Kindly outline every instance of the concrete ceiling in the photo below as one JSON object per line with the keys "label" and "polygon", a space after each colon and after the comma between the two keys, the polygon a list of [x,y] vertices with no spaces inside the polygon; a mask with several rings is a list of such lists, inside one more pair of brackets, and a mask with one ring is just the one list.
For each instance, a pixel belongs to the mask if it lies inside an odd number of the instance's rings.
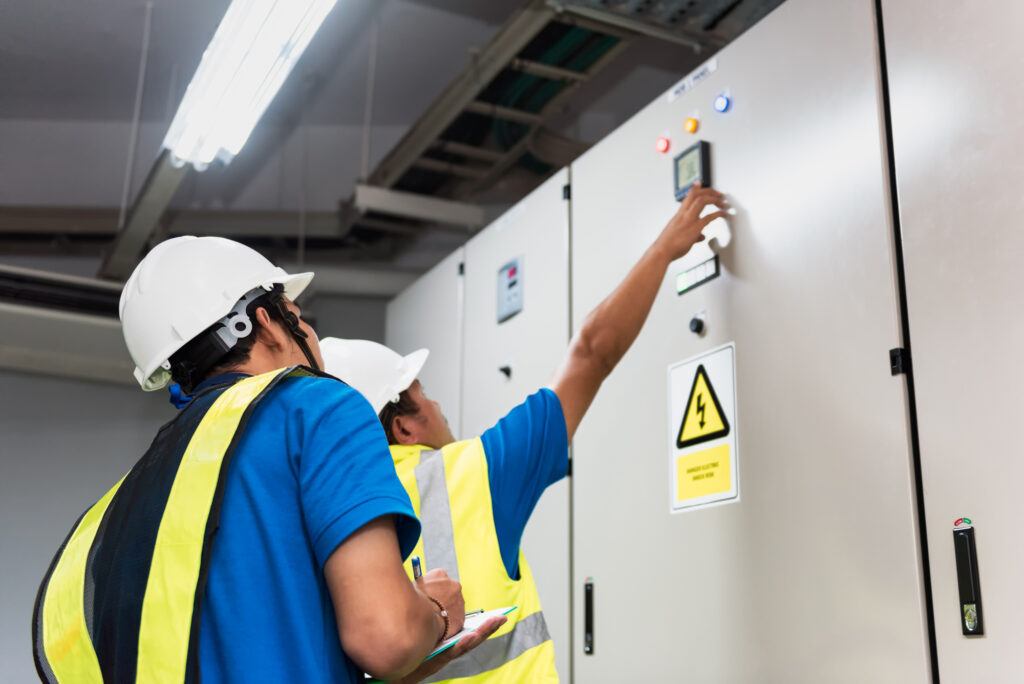
{"label": "concrete ceiling", "polygon": [[[175,108],[229,2],[225,0],[154,0],[137,150],[128,160],[146,10],[143,0],[0,0],[0,213],[0,263],[23,263],[41,255],[99,257],[109,234],[90,241],[67,213],[83,208],[118,210],[128,167],[132,167],[129,196],[134,196],[152,165]],[[447,85],[472,63],[473,55],[493,37],[524,0],[340,0],[243,150],[229,166],[192,174],[174,197],[172,209],[271,211],[297,217],[281,238],[301,229],[305,212],[335,212],[363,172],[362,150],[372,26],[379,30],[371,131],[370,168],[393,146]],[[557,118],[562,131],[590,143],[600,139],[704,59],[687,47],[648,38],[637,40],[612,67],[587,84]],[[362,255],[390,268],[423,270],[467,238],[442,231],[402,242],[402,249]],[[63,217],[64,232],[20,229],[16,218],[4,222],[4,212],[29,207]],[[324,261],[346,259],[345,254],[323,254]]]}

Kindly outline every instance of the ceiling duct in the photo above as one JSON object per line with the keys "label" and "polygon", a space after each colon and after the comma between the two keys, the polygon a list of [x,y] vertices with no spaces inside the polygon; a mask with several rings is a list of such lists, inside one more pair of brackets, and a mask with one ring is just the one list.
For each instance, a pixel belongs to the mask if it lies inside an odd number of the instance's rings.
{"label": "ceiling duct", "polygon": [[0,266],[0,302],[13,305],[32,306],[73,313],[94,315],[117,319],[121,285],[93,279],[72,277],[63,275],[8,266]]}
{"label": "ceiling duct", "polygon": [[121,286],[94,279],[74,277],[0,265],[0,357],[0,368],[89,380],[133,384],[133,366],[124,344],[118,313]]}

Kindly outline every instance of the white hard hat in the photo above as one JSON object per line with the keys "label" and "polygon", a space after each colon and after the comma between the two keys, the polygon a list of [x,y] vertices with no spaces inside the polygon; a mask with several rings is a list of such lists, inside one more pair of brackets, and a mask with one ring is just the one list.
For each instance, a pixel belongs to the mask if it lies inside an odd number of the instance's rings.
{"label": "white hard hat", "polygon": [[218,237],[181,236],[164,241],[153,248],[137,266],[123,288],[120,300],[119,312],[126,344],[136,366],[135,377],[145,391],[163,388],[170,379],[169,358],[185,344],[230,313],[241,298],[256,288],[271,290],[275,284],[281,284],[287,297],[293,301],[306,287],[314,275],[310,272],[290,275],[254,250],[238,242]]}
{"label": "white hard hat", "polygon": [[320,347],[325,371],[344,381],[366,398],[378,415],[388,402],[393,401],[415,381],[429,354],[428,349],[419,349],[404,357],[384,345],[368,340],[341,339],[328,337],[320,340]]}

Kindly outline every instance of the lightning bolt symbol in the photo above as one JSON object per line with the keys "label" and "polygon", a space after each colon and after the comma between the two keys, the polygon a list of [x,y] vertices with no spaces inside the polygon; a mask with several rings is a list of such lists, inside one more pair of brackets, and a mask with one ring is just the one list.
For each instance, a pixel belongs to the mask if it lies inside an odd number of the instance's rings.
{"label": "lightning bolt symbol", "polygon": [[702,400],[702,393],[698,393],[696,401],[696,412],[700,418],[699,425],[702,429],[705,424],[705,420],[704,415],[706,406]]}

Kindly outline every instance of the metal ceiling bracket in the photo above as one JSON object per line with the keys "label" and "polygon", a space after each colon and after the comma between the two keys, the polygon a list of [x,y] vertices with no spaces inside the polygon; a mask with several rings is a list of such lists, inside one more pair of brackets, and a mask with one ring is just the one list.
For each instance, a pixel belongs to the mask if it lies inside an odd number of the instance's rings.
{"label": "metal ceiling bracket", "polygon": [[431,149],[457,154],[469,158],[483,161],[494,162],[501,160],[504,156],[503,152],[499,151],[452,141],[442,140],[438,140],[431,144]]}
{"label": "metal ceiling bracket", "polygon": [[485,115],[510,121],[532,125],[537,125],[543,120],[541,116],[530,112],[480,101],[474,101],[465,106],[466,111]]}
{"label": "metal ceiling bracket", "polygon": [[189,166],[176,166],[172,164],[169,150],[162,150],[142,186],[124,228],[117,236],[98,273],[100,278],[126,281],[138,261],[143,248],[159,225],[162,216],[178,188],[188,172]]}
{"label": "metal ceiling bracket", "polygon": [[461,164],[457,164],[424,157],[415,161],[413,166],[427,170],[437,172],[468,179],[477,179],[483,177],[486,173],[486,169],[478,168]]}
{"label": "metal ceiling bracket", "polygon": [[424,221],[463,226],[477,230],[485,225],[485,213],[483,208],[476,205],[361,184],[356,184],[354,202],[356,209],[364,213],[369,211],[417,219]]}
{"label": "metal ceiling bracket", "polygon": [[588,74],[545,64],[538,62],[515,57],[510,64],[511,69],[553,80],[572,82],[584,81],[588,79]]}

